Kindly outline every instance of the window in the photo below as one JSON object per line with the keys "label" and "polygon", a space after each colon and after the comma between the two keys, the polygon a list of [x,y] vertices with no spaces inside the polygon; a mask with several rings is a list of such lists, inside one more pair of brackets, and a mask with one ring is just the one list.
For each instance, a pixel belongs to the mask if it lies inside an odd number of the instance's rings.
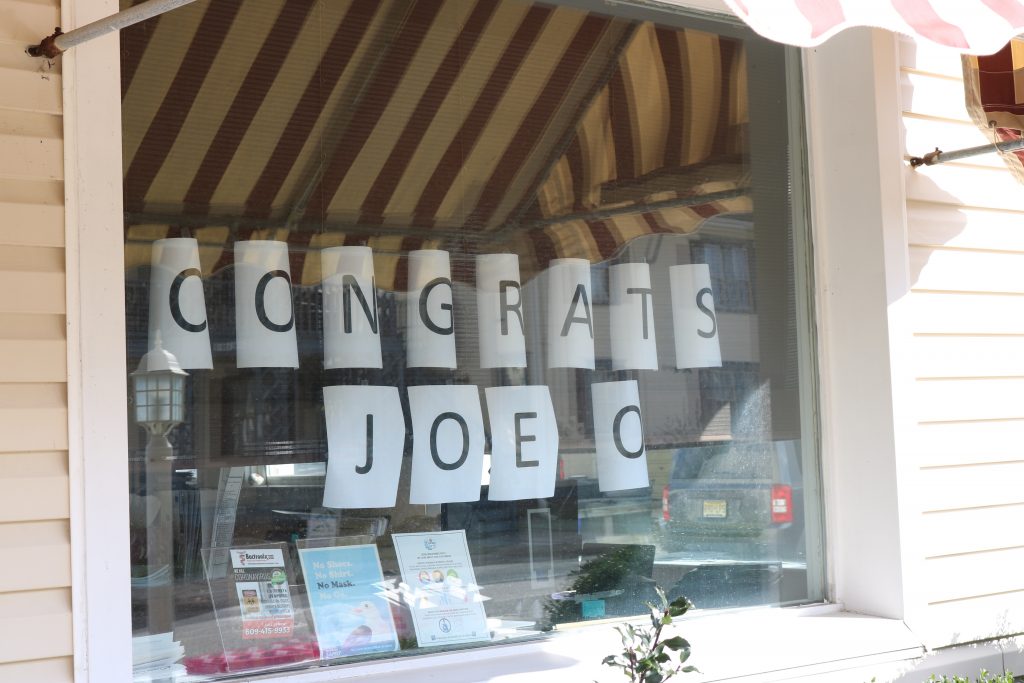
{"label": "window", "polygon": [[200,1],[122,34],[127,352],[133,383],[182,381],[183,418],[130,422],[133,623],[138,667],[215,676],[393,656],[506,639],[545,637],[562,624],[641,613],[656,584],[705,608],[809,602],[822,595],[817,501],[804,484],[818,476],[810,396],[800,394],[812,364],[796,350],[809,293],[796,286],[803,211],[788,190],[803,179],[786,51],[734,26],[693,16],[631,10],[621,16],[517,0],[482,2],[208,2]]}

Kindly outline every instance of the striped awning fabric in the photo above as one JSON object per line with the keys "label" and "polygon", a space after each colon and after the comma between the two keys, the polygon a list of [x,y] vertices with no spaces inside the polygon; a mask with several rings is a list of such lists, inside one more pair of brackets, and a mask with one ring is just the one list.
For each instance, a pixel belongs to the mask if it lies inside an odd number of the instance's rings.
{"label": "striped awning fabric", "polygon": [[755,31],[774,41],[805,47],[818,45],[845,28],[853,26],[873,26],[887,29],[970,54],[990,54],[1001,48],[1013,36],[1024,31],[1024,6],[1017,0],[725,0],[726,4]]}
{"label": "striped awning fabric", "polygon": [[[973,121],[996,142],[1020,139],[1024,130],[1024,41],[1014,39],[999,51],[989,56],[967,56],[963,58],[966,104]],[[1019,181],[1024,182],[1024,152],[1001,152],[999,153]]]}
{"label": "striped awning fabric", "polygon": [[374,248],[379,286],[404,288],[403,253],[425,247],[518,252],[525,273],[545,267],[551,258],[570,256],[606,260],[633,237],[660,232],[690,233],[711,215],[750,211],[749,170],[743,153],[748,119],[743,42],[698,31],[672,29],[537,3],[490,0],[204,0],[121,32],[127,267],[147,265],[151,240],[188,233],[199,240],[204,275],[230,265],[233,243],[245,239],[279,239],[290,243],[293,279],[304,284],[319,282],[319,247],[366,243]]}

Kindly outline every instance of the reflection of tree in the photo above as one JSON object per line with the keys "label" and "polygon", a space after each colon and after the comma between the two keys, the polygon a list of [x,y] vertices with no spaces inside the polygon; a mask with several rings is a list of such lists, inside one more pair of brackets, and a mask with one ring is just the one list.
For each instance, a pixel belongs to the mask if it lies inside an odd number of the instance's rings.
{"label": "reflection of tree", "polygon": [[620,613],[639,614],[646,608],[646,602],[656,596],[652,580],[648,578],[651,563],[650,546],[636,545],[623,545],[609,550],[583,564],[579,570],[571,573],[574,579],[566,593],[571,593],[572,597],[568,599],[548,599],[544,607],[548,626],[581,620],[581,600],[592,595],[594,599],[609,598],[620,608],[612,611]]}

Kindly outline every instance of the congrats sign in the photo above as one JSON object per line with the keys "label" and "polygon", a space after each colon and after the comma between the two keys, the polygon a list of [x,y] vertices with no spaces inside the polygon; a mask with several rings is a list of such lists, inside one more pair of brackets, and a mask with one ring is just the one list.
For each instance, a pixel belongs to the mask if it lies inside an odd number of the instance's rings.
{"label": "congrats sign", "polygon": [[[444,384],[407,387],[408,416],[398,388],[380,386],[327,386],[323,391],[329,455],[323,505],[334,508],[374,508],[395,506],[408,425],[412,428],[412,468],[408,499],[415,505],[478,501],[489,433],[490,437],[490,500],[547,498],[554,494],[559,445],[557,424],[549,389],[543,385],[494,387]],[[476,315],[480,368],[527,368],[526,338],[537,340],[540,362],[551,368],[595,369],[595,292],[589,260],[556,258],[538,278],[542,310],[529,317],[516,254],[484,254],[476,257]],[[721,366],[719,331],[709,267],[701,263],[669,267],[669,292],[655,292],[648,263],[621,263],[608,268],[607,307],[612,370],[623,371],[658,370],[658,355],[654,316],[655,302],[670,301],[676,369]],[[237,367],[299,367],[287,243],[274,241],[246,241],[235,244],[235,284]],[[384,368],[373,253],[369,247],[347,246],[322,249],[324,368]],[[159,335],[186,368],[212,368],[208,326],[196,240],[181,238],[154,242],[150,306],[150,342]],[[406,365],[410,368],[458,369],[455,329],[456,311],[449,253],[440,249],[409,252],[408,290],[405,296]],[[649,486],[642,411],[637,380],[597,383],[590,386],[599,487],[603,492]],[[530,321],[546,321],[546,329],[527,332]]]}

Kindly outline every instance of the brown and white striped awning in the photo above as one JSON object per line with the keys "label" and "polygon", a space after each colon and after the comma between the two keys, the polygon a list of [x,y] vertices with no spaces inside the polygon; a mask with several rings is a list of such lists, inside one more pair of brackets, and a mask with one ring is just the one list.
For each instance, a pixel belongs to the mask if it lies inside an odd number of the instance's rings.
{"label": "brown and white striped awning", "polygon": [[[973,121],[995,142],[1019,140],[1024,133],[1024,60],[1024,41],[1015,39],[997,52],[988,56],[967,56],[963,58],[966,104]],[[999,152],[1018,181],[1024,182],[1024,151]]]}
{"label": "brown and white striped awning", "polygon": [[188,232],[200,240],[203,273],[210,274],[229,264],[234,240],[277,238],[291,243],[293,279],[308,285],[319,280],[318,247],[370,243],[377,255],[377,278],[383,287],[404,287],[400,255],[418,247],[518,252],[526,274],[563,255],[605,260],[633,237],[660,232],[691,232],[710,215],[750,211],[749,172],[744,151],[748,119],[743,42],[693,30],[675,30],[579,10],[510,0],[204,0],[121,32],[127,266],[146,264],[151,239]]}

